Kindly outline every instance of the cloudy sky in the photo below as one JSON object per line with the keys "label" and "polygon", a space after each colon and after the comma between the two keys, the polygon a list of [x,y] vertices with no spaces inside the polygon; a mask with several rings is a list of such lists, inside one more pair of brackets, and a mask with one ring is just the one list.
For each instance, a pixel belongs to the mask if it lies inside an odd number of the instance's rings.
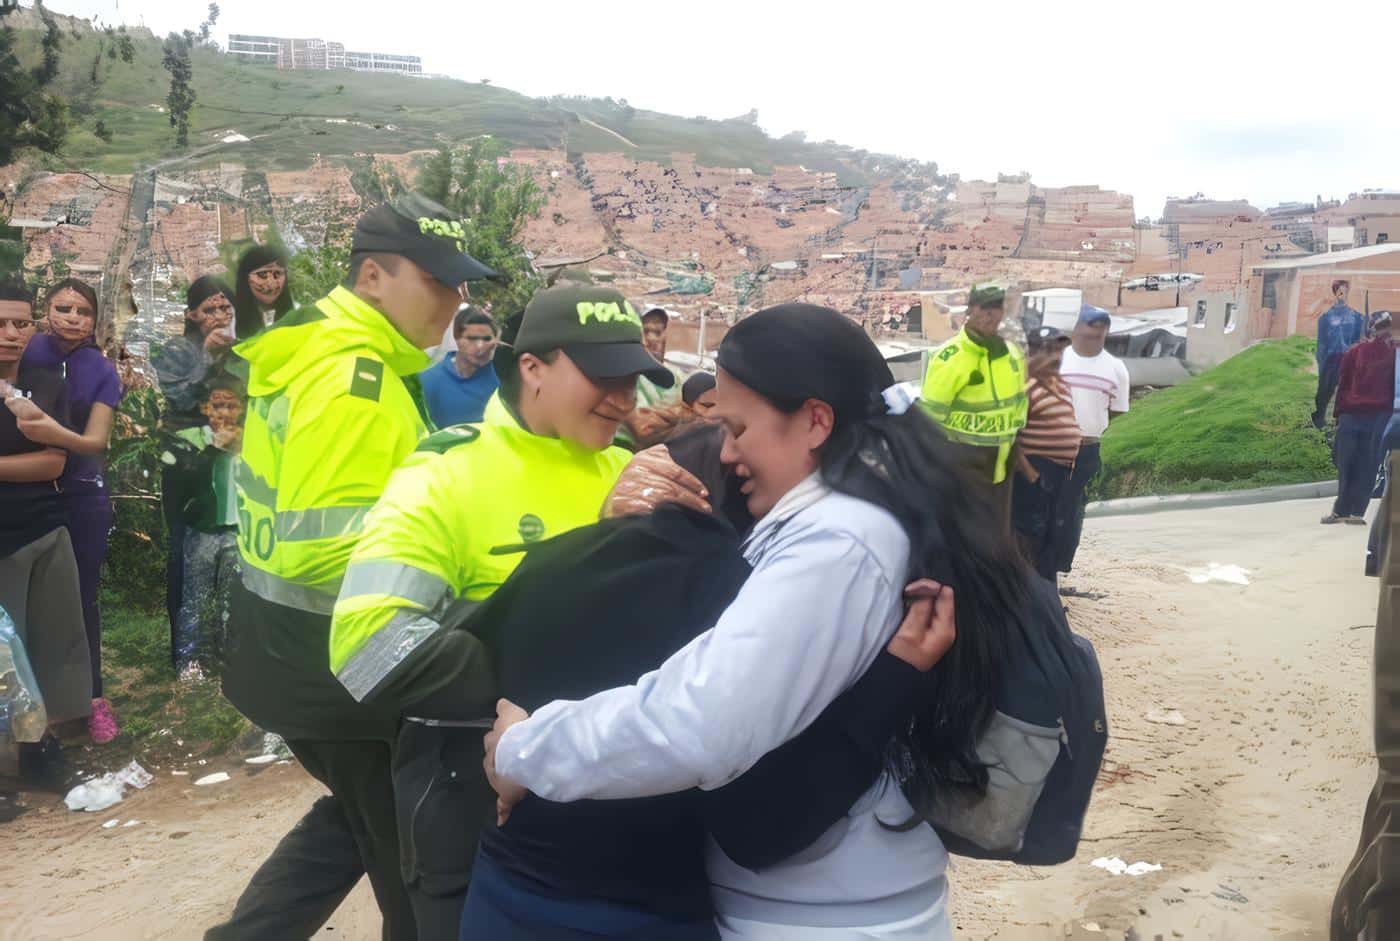
{"label": "cloudy sky", "polygon": [[[1097,184],[1133,194],[1139,215],[1158,215],[1167,195],[1245,198],[1262,207],[1282,201],[1344,196],[1364,188],[1400,188],[1400,123],[1394,119],[1392,64],[1381,55],[1363,55],[1371,37],[1400,33],[1400,4],[1336,0],[1326,3],[1179,0],[1172,4],[1022,2],[933,4],[868,0],[857,3],[708,0],[699,3],[613,2],[454,3],[404,0],[362,8],[328,0],[225,0],[215,36],[222,43],[230,32],[334,39],[350,48],[421,55],[427,71],[494,83],[529,95],[572,94],[626,98],[634,107],[724,119],[757,107],[761,126],[775,136],[801,129],[813,140],[831,139],[862,148],[930,160],[969,179],[1026,170],[1039,185]],[[204,15],[202,0],[48,0],[55,11],[147,26],[158,32],[195,27]]]}

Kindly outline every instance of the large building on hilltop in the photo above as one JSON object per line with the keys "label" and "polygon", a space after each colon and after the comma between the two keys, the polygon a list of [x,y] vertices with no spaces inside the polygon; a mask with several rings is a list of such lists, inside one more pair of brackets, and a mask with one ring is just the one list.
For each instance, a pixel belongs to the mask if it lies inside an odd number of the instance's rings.
{"label": "large building on hilltop", "polygon": [[417,56],[372,52],[347,51],[342,43],[313,38],[304,39],[230,34],[226,51],[240,60],[272,65],[280,69],[303,70],[349,69],[355,71],[419,76],[423,74],[421,58]]}

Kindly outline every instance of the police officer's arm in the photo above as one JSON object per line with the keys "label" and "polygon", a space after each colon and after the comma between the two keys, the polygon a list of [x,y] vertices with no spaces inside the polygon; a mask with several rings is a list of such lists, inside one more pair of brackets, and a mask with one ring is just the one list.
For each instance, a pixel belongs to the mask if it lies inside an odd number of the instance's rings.
{"label": "police officer's arm", "polygon": [[468,632],[443,629],[443,621],[453,609],[466,565],[458,558],[461,545],[460,488],[467,483],[444,474],[436,453],[421,450],[395,472],[369,517],[346,572],[331,621],[330,668],[356,700],[393,701],[404,707],[429,698],[449,685],[457,686],[462,709],[487,716],[496,691],[484,646]]}

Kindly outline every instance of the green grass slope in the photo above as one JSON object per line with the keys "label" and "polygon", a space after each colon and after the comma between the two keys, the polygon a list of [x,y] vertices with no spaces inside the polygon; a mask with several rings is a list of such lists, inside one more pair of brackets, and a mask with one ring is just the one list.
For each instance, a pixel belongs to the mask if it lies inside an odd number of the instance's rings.
{"label": "green grass slope", "polygon": [[[196,49],[192,60],[197,101],[192,115],[191,149],[210,144],[230,128],[258,141],[221,148],[206,160],[233,159],[265,169],[304,167],[315,156],[348,156],[358,152],[398,153],[488,134],[522,147],[565,148],[571,153],[619,152],[635,158],[668,162],[672,152],[693,153],[702,165],[749,167],[767,173],[776,164],[797,164],[837,173],[848,186],[865,184],[875,170],[919,168],[916,162],[873,154],[828,142],[810,144],[797,135],[774,139],[748,121],[686,118],[638,109],[607,99],[531,98],[504,88],[449,79],[425,79],[336,71],[286,71],[244,63],[213,49]],[[66,18],[59,87],[68,98],[86,104],[85,128],[75,130],[63,155],[65,164],[120,174],[177,154],[164,106],[170,78],[161,66],[161,41],[140,30],[133,33],[137,56],[132,64],[103,62],[105,78],[95,90],[89,77],[99,38],[83,24]],[[18,17],[20,58],[37,60],[39,31],[24,27],[36,20]],[[110,145],[97,138],[89,129],[100,118],[115,135]]]}
{"label": "green grass slope", "polygon": [[1158,391],[1134,403],[1129,413],[1114,421],[1103,442],[1104,472],[1095,483],[1094,496],[1098,499],[1245,488],[1331,479],[1335,474],[1323,434],[1312,426],[1310,419],[1316,386],[1313,341],[1300,336],[1257,345],[1176,387]]}

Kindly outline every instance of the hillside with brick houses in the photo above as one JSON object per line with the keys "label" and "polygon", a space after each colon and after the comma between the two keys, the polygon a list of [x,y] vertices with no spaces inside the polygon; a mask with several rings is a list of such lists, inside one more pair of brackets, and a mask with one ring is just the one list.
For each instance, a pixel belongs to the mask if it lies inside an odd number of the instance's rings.
{"label": "hillside with brick houses", "polygon": [[[667,116],[608,99],[531,98],[484,83],[336,71],[286,70],[236,60],[212,48],[194,50],[196,103],[189,150],[176,151],[161,104],[164,87],[157,40],[138,31],[136,59],[102,83],[95,111],[115,133],[110,146],[77,130],[64,156],[0,167],[0,195],[26,245],[25,266],[43,276],[70,270],[104,284],[118,333],[126,336],[131,306],[115,300],[126,292],[149,312],[144,331],[159,326],[153,313],[180,284],[224,266],[220,245],[274,233],[295,250],[345,242],[356,216],[379,198],[388,175],[410,184],[424,159],[438,147],[490,134],[507,146],[503,158],[534,177],[547,203],[525,229],[524,242],[542,267],[570,265],[693,320],[701,312],[727,319],[777,302],[798,299],[835,306],[878,331],[934,342],[950,333],[967,284],[991,278],[1006,282],[1014,294],[1067,288],[1128,318],[1146,315],[1186,333],[1186,358],[1203,367],[1222,360],[1258,339],[1309,331],[1311,286],[1337,266],[1312,264],[1293,273],[1276,266],[1331,250],[1372,247],[1400,237],[1400,196],[1375,192],[1259,210],[1243,200],[1173,199],[1161,208],[1135,206],[1132,196],[1087,184],[1047,187],[1025,173],[966,181],[932,163],[763,133],[755,113],[727,121]],[[1382,264],[1337,258],[1373,305],[1400,303],[1400,283]],[[81,63],[95,40],[85,21],[68,19],[64,56]]]}

